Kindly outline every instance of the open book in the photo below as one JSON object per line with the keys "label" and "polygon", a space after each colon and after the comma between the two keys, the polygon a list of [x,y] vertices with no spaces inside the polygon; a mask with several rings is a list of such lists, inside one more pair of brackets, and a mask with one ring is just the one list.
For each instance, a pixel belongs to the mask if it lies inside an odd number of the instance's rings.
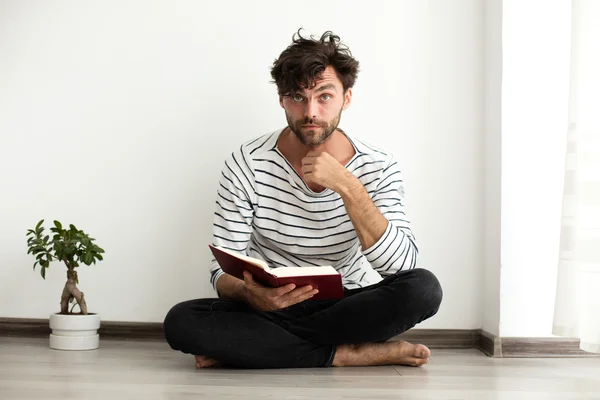
{"label": "open book", "polygon": [[239,279],[244,280],[243,271],[245,270],[251,273],[255,281],[265,286],[272,287],[278,287],[293,283],[298,287],[310,285],[315,289],[320,290],[311,300],[340,299],[344,297],[341,275],[331,266],[308,267],[291,267],[271,268],[262,260],[244,255],[218,246],[208,245],[223,271]]}

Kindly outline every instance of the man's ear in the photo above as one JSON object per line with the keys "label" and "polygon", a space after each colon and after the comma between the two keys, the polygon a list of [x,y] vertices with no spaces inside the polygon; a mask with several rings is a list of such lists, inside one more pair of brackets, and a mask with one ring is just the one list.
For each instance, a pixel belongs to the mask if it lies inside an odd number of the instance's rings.
{"label": "man's ear", "polygon": [[282,108],[284,108],[283,103],[283,96],[280,95],[279,98],[279,103]]}
{"label": "man's ear", "polygon": [[346,91],[344,94],[344,101],[343,110],[345,110],[349,107],[351,103],[352,93],[352,89],[350,88],[346,90]]}

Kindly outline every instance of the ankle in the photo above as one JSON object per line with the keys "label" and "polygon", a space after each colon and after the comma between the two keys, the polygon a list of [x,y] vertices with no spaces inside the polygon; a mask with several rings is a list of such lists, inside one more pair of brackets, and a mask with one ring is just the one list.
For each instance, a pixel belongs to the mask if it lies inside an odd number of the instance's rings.
{"label": "ankle", "polygon": [[341,367],[349,365],[349,361],[351,358],[351,354],[353,351],[354,345],[350,345],[344,344],[346,345],[337,345],[336,351],[333,362],[332,361],[332,366],[337,367]]}
{"label": "ankle", "polygon": [[365,343],[363,344],[350,344],[338,345],[332,366],[349,366],[370,365],[373,357],[373,351],[377,349],[377,345],[373,343]]}

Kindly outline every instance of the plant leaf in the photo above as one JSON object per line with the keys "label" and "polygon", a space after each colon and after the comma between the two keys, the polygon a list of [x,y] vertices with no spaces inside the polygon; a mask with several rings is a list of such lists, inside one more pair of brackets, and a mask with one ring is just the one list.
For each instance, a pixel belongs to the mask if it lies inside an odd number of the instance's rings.
{"label": "plant leaf", "polygon": [[62,224],[58,221],[56,220],[55,219],[54,224],[56,227],[57,228],[60,230],[64,229],[62,228]]}

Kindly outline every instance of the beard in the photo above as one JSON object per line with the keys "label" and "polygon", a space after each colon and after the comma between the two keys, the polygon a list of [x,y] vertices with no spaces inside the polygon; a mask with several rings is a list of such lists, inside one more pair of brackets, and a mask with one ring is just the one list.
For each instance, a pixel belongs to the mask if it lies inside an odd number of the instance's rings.
{"label": "beard", "polygon": [[[286,118],[290,129],[300,141],[301,143],[310,148],[315,148],[325,142],[333,133],[338,127],[341,117],[342,110],[340,108],[340,111],[336,117],[328,121],[321,121],[307,117],[303,119],[294,121],[286,112]],[[320,128],[307,128],[302,126],[305,125],[316,125]]]}

